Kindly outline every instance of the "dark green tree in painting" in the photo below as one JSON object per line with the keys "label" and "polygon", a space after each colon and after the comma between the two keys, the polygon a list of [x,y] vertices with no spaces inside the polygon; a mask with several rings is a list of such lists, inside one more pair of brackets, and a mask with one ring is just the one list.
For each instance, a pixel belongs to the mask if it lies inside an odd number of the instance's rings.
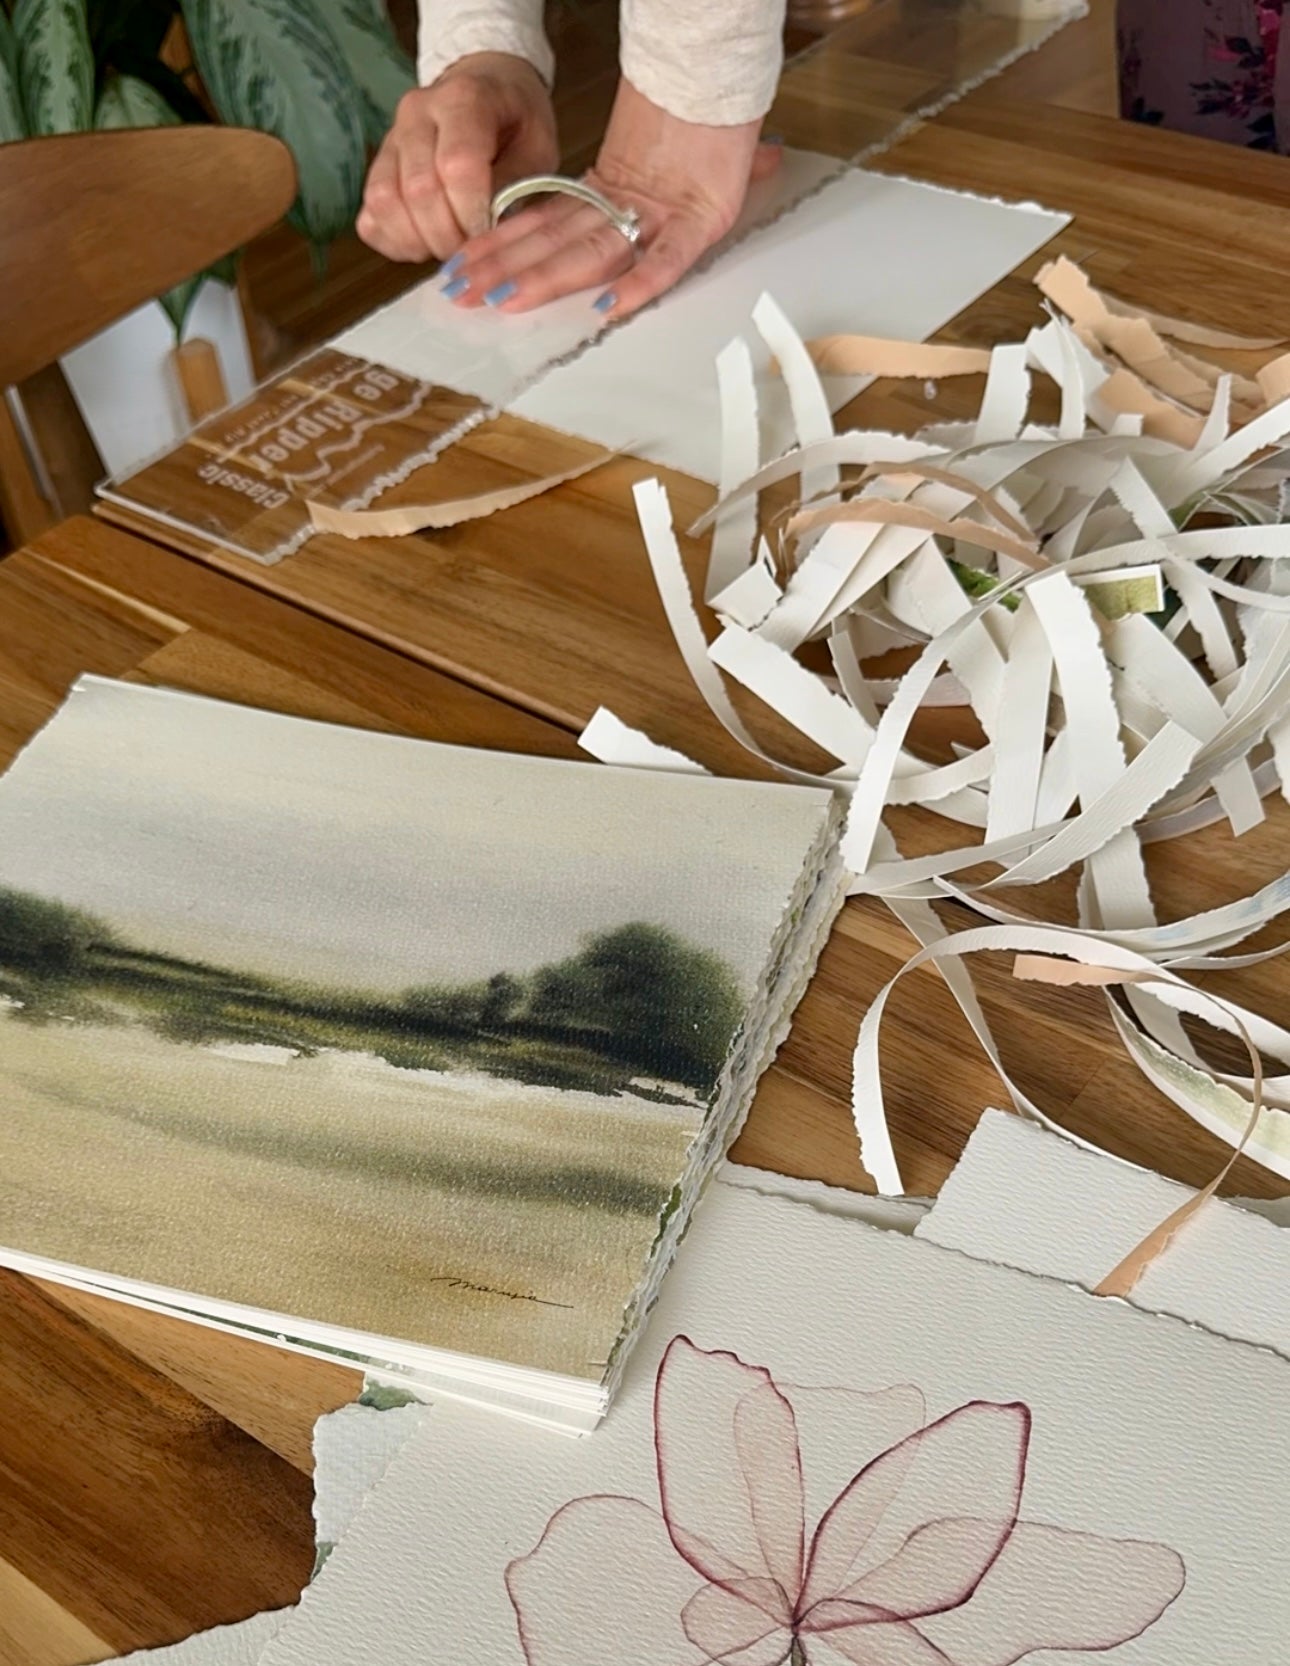
{"label": "dark green tree in painting", "polygon": [[525,987],[521,980],[511,974],[503,972],[495,974],[488,980],[480,1007],[479,1018],[480,1026],[486,1030],[496,1030],[508,1024],[519,1009],[525,994]]}
{"label": "dark green tree in painting", "polygon": [[529,1082],[617,1093],[642,1074],[707,1092],[723,1066],[744,1007],[733,971],[721,957],[656,924],[636,921],[587,937],[578,952],[523,976],[504,970],[464,985],[420,983],[395,994],[316,986],[186,959],[121,939],[103,920],[55,900],[0,886],[0,993],[15,1003],[14,1017],[29,1023],[141,1024],[176,1044],[242,1043],[280,1046],[306,1057],[331,1047],[373,1053],[408,1069],[474,1068]]}
{"label": "dark green tree in painting", "polygon": [[0,964],[18,968],[37,977],[56,978],[72,975],[83,966],[92,948],[112,941],[112,933],[106,925],[80,910],[28,893],[0,887]]}
{"label": "dark green tree in painting", "polygon": [[503,1030],[509,1025],[523,1002],[526,992],[526,985],[511,973],[500,972],[483,982],[460,986],[422,986],[406,989],[401,998],[401,1008],[414,1025],[430,1030],[446,1030],[466,1033]]}
{"label": "dark green tree in painting", "polygon": [[536,1021],[565,1025],[570,1031],[597,1031],[621,1057],[631,1058],[677,1080],[702,1087],[711,1083],[722,1066],[743,1008],[740,992],[730,968],[716,953],[689,945],[667,928],[635,921],[589,939],[580,954],[535,974],[530,1014]]}
{"label": "dark green tree in painting", "polygon": [[582,1031],[607,1030],[611,1027],[605,1022],[600,991],[595,977],[579,955],[567,960],[540,968],[532,975],[530,996],[525,1011],[526,1018],[539,1025],[574,1029]]}

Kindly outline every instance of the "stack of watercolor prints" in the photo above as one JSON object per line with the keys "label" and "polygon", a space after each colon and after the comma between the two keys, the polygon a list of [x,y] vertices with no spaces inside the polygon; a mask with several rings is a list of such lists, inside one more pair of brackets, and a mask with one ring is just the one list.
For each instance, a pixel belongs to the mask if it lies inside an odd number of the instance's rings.
{"label": "stack of watercolor prints", "polygon": [[86,679],[0,784],[0,1261],[415,1378],[428,1388],[585,1429],[601,1414],[706,1176],[736,1130],[842,896],[834,805],[828,792],[526,758],[348,730],[164,691]]}

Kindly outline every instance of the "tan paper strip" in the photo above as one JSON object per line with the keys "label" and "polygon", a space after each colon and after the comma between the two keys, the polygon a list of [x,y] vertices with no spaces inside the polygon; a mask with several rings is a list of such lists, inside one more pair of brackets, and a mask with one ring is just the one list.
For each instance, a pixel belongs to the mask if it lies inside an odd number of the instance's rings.
{"label": "tan paper strip", "polygon": [[1203,430],[1203,419],[1198,415],[1186,412],[1156,396],[1138,376],[1128,369],[1122,368],[1114,371],[1098,391],[1099,398],[1116,413],[1131,413],[1143,416],[1144,432],[1188,449],[1195,445]]}
{"label": "tan paper strip", "polygon": [[907,527],[949,539],[958,540],[1011,557],[1028,567],[1038,570],[1047,564],[1033,543],[1023,543],[1014,537],[978,522],[963,519],[947,520],[915,505],[893,503],[879,499],[857,499],[845,503],[804,509],[791,516],[787,523],[788,533],[795,534],[842,522],[872,523]]}
{"label": "tan paper strip", "polygon": [[[1160,314],[1144,307],[1139,313],[1162,335],[1188,345],[1220,350],[1247,351],[1267,351],[1284,344],[1285,337],[1248,337]],[[1126,308],[1127,304],[1103,296],[1112,311]]]}
{"label": "tan paper strip", "polygon": [[1258,386],[1264,398],[1269,405],[1277,403],[1290,396],[1290,354],[1284,354],[1263,367],[1257,374]]}
{"label": "tan paper strip", "polygon": [[1063,256],[1041,268],[1035,279],[1036,287],[1075,322],[1083,322],[1104,315],[1142,319],[1160,335],[1193,346],[1240,351],[1266,351],[1283,344],[1284,337],[1253,338],[1179,319],[1125,302],[1095,288],[1080,268],[1067,257]]}
{"label": "tan paper strip", "polygon": [[719,518],[730,513],[734,506],[748,497],[800,473],[803,460],[798,452],[809,451],[814,462],[827,462],[834,466],[863,465],[880,462],[887,466],[894,460],[924,458],[938,449],[926,441],[896,435],[851,432],[811,445],[799,445],[762,467],[725,497],[720,498],[689,527],[688,536],[699,537]]}
{"label": "tan paper strip", "polygon": [[1038,290],[1077,326],[1093,326],[1108,316],[1109,309],[1082,269],[1067,257],[1063,256],[1042,266],[1034,281]]}
{"label": "tan paper strip", "polygon": [[915,343],[858,335],[831,335],[807,341],[807,349],[818,371],[825,375],[878,376],[900,379],[936,379],[989,372],[991,355],[989,350],[948,345]]}
{"label": "tan paper strip", "polygon": [[561,473],[472,497],[446,500],[436,504],[408,505],[372,510],[344,510],[313,502],[307,505],[313,525],[319,532],[332,533],[352,539],[402,536],[425,530],[443,530],[511,508],[596,470],[622,453],[608,452]]}
{"label": "tan paper strip", "polygon": [[1029,546],[1033,548],[1033,540],[1027,526],[1001,503],[996,494],[964,474],[926,463],[912,462],[901,465],[872,464],[864,470],[860,478],[862,483],[879,478],[899,478],[903,476],[931,481],[949,486],[966,494],[987,510],[999,524]]}
{"label": "tan paper strip", "polygon": [[[1167,396],[1206,411],[1211,408],[1219,380],[1224,374],[1219,368],[1169,347],[1144,319],[1119,318],[1108,315],[1106,322],[1095,330],[1096,337],[1126,365]],[[1265,399],[1258,382],[1232,374],[1231,389],[1234,399],[1252,415],[1264,406]]]}
{"label": "tan paper strip", "polygon": [[[1209,996],[1216,1007],[1228,1011],[1251,1060],[1252,1110],[1243,1135],[1216,1176],[1205,1187],[1196,1192],[1147,1234],[1092,1290],[1094,1295],[1127,1298],[1153,1263],[1169,1249],[1182,1227],[1214,1196],[1251,1139],[1264,1108],[1264,1077],[1259,1053],[1245,1024],[1216,997]],[[1093,966],[1031,954],[1017,955],[1012,974],[1019,979],[1046,983],[1060,987],[1171,984],[1174,979],[1160,975]]]}
{"label": "tan paper strip", "polygon": [[[1035,281],[1041,292],[1069,317],[1086,344],[1113,353],[1123,364],[1161,392],[1201,411],[1210,410],[1222,370],[1170,347],[1153,321],[1138,310],[1121,305],[1114,308],[1078,267],[1064,257],[1042,268]],[[1257,384],[1244,377],[1233,377],[1232,394],[1254,414],[1265,403]]]}

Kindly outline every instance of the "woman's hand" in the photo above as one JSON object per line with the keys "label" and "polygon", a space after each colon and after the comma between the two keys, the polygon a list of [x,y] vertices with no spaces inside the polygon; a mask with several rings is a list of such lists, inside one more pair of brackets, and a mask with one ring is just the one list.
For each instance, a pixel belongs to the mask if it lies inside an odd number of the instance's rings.
{"label": "woman's hand", "polygon": [[524,59],[501,53],[480,53],[458,60],[429,87],[412,90],[401,99],[394,123],[371,166],[356,230],[364,241],[388,258],[399,261],[447,260],[469,239],[487,231],[491,198],[502,185],[555,167],[559,153],[551,99],[537,71]]}
{"label": "woman's hand", "polygon": [[470,240],[453,264],[446,292],[463,307],[487,304],[508,312],[526,311],[569,293],[597,286],[601,291],[594,305],[613,319],[626,316],[671,287],[711,247],[731,229],[741,211],[750,181],[767,176],[779,163],[779,148],[759,142],[760,121],[729,128],[688,123],[666,113],[623,79],[597,162],[585,179],[618,207],[636,209],[642,230],[635,248],[595,209],[560,195],[508,217],[496,230]]}

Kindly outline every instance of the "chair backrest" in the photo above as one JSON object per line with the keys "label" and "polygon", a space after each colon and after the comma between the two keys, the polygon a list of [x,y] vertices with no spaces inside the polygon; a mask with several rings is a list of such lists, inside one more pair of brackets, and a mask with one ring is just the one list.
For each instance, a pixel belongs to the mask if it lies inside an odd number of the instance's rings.
{"label": "chair backrest", "polygon": [[129,311],[192,276],[278,222],[290,206],[296,191],[295,165],[287,146],[267,134],[209,124],[46,137],[0,145],[0,388],[23,381]]}

